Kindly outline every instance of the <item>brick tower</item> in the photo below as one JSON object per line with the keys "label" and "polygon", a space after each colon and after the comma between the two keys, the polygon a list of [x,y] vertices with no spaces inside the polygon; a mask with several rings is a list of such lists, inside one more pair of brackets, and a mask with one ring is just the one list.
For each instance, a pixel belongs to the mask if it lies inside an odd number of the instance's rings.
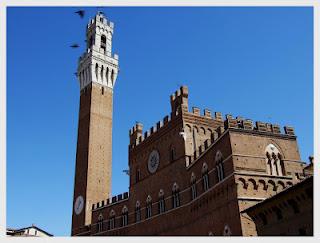
{"label": "brick tower", "polygon": [[76,161],[73,204],[72,225],[72,236],[80,229],[91,223],[91,205],[96,202],[103,200],[111,195],[112,144],[112,121],[113,99],[113,90],[118,72],[118,56],[111,53],[112,47],[113,23],[107,20],[102,13],[98,13],[88,24],[86,29],[87,47],[86,52],[79,58],[78,67],[78,75],[80,86],[80,101]]}

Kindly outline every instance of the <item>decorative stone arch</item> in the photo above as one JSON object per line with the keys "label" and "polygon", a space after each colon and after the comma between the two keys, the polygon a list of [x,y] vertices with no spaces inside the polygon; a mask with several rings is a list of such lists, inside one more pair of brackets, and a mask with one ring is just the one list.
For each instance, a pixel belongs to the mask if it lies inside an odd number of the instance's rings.
{"label": "decorative stone arch", "polygon": [[191,185],[192,184],[196,182],[196,177],[193,171],[191,174],[190,181]]}
{"label": "decorative stone arch", "polygon": [[215,162],[218,163],[223,161],[223,156],[220,150],[219,149],[216,153],[215,158]]}
{"label": "decorative stone arch", "polygon": [[272,186],[273,188],[272,187],[273,191],[277,191],[277,187],[276,183],[272,180],[268,180],[268,184]]}
{"label": "decorative stone arch", "polygon": [[260,185],[261,185],[263,190],[267,190],[268,186],[266,182],[264,181],[266,180],[260,179],[258,181],[259,186]]}
{"label": "decorative stone arch", "polygon": [[122,209],[122,214],[124,214],[128,212],[128,209],[126,205],[124,205]]}
{"label": "decorative stone arch", "polygon": [[164,190],[162,189],[160,189],[158,195],[159,199],[160,198],[164,197]]}
{"label": "decorative stone arch", "polygon": [[197,133],[199,133],[199,128],[197,126],[193,126],[193,130]]}
{"label": "decorative stone arch", "polygon": [[204,162],[202,166],[202,171],[201,169],[202,174],[209,172],[208,171],[208,167],[207,163]]}
{"label": "decorative stone arch", "polygon": [[258,189],[258,185],[256,181],[252,178],[248,179],[248,182],[251,182],[252,186],[253,184],[253,189],[256,190]]}
{"label": "decorative stone arch", "polygon": [[179,187],[177,183],[175,182],[172,187],[172,191],[175,192],[179,191]]}
{"label": "decorative stone arch", "polygon": [[152,202],[152,197],[149,195],[148,194],[146,201],[147,205],[148,204]]}
{"label": "decorative stone arch", "polygon": [[98,217],[98,221],[100,222],[103,221],[104,218],[101,212]]}
{"label": "decorative stone arch", "polygon": [[287,186],[292,186],[293,184],[293,183],[289,181],[285,184],[287,184]]}
{"label": "decorative stone arch", "polygon": [[112,209],[109,214],[110,217],[115,217],[115,215],[116,215],[114,210]]}
{"label": "decorative stone arch", "polygon": [[139,200],[137,200],[135,206],[136,208],[140,208],[141,205]]}
{"label": "decorative stone arch", "polygon": [[239,182],[241,182],[243,188],[246,189],[247,189],[248,185],[248,184],[245,179],[241,177],[241,178],[238,179]]}
{"label": "decorative stone arch", "polygon": [[231,230],[228,224],[227,223],[224,227],[223,232],[223,236],[231,236],[232,234]]}
{"label": "decorative stone arch", "polygon": [[286,186],[284,182],[282,181],[278,181],[277,184],[277,188],[280,192],[281,191],[286,188]]}
{"label": "decorative stone arch", "polygon": [[200,133],[200,135],[205,135],[206,133],[206,129],[204,127],[200,127],[199,131]]}

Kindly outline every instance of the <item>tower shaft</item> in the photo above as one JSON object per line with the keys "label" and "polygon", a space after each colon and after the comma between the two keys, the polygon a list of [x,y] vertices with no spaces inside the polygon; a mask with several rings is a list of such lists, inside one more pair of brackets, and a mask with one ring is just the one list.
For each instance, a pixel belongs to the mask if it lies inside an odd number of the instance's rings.
{"label": "tower shaft", "polygon": [[118,71],[118,55],[111,56],[111,44],[113,29],[113,23],[107,21],[102,14],[98,13],[95,18],[91,20],[87,27],[87,52],[79,58],[78,73],[80,88],[80,102],[78,128],[78,134],[75,176],[73,205],[72,228],[72,236],[79,229],[87,225],[91,224],[91,210],[92,204],[108,198],[111,194],[112,149],[113,88],[115,84]]}

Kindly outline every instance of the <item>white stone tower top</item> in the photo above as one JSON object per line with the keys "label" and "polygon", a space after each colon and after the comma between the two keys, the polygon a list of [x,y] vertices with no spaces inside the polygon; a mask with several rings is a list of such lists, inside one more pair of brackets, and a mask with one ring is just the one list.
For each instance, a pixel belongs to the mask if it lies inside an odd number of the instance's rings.
{"label": "white stone tower top", "polygon": [[118,55],[114,54],[112,57],[112,40],[114,24],[106,19],[103,14],[100,12],[88,23],[86,32],[87,42],[87,51],[79,58],[78,67],[78,72],[77,72],[80,85],[80,90],[84,89],[88,85],[93,82],[102,85],[111,89],[114,87],[119,69],[118,66]]}

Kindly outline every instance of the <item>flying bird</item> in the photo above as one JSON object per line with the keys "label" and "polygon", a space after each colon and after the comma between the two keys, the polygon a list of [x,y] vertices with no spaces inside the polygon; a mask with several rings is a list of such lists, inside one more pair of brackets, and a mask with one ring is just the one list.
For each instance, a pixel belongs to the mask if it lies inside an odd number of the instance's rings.
{"label": "flying bird", "polygon": [[84,17],[85,13],[85,11],[84,10],[80,10],[75,12],[77,14],[82,18]]}
{"label": "flying bird", "polygon": [[69,47],[73,48],[78,48],[80,46],[78,44],[74,44]]}

